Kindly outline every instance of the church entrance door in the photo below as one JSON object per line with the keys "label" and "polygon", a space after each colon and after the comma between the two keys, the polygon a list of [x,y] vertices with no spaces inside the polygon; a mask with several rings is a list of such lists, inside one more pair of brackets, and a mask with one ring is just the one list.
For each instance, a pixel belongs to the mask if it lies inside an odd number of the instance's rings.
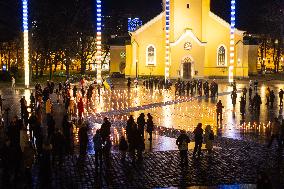
{"label": "church entrance door", "polygon": [[194,69],[193,64],[194,66],[193,58],[190,55],[186,56],[186,57],[182,59],[181,66],[182,71],[181,74],[181,78],[186,79],[191,79],[193,77]]}
{"label": "church entrance door", "polygon": [[183,79],[191,79],[191,64],[192,63],[187,62],[183,63]]}

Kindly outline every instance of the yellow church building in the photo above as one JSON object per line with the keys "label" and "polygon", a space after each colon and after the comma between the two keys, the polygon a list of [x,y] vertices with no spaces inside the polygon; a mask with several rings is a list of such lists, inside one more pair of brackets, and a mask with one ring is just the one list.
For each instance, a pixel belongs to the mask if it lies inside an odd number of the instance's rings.
{"label": "yellow church building", "polygon": [[[229,77],[230,57],[230,35],[231,25],[210,11],[210,0],[169,0],[169,16],[168,47],[166,40],[167,35],[166,30],[166,20],[167,12],[165,8],[163,12],[135,31],[130,33],[131,41],[125,48],[126,54],[125,60],[126,66],[124,71],[126,76],[165,76],[166,64],[168,67],[168,78],[180,78],[187,79],[194,78],[225,77]],[[245,45],[243,41],[244,32],[235,28],[234,63],[233,71],[234,77],[248,77],[249,73],[255,73],[257,65],[257,46]],[[168,65],[165,60],[166,51],[168,51]],[[117,60],[111,60],[113,63]]]}

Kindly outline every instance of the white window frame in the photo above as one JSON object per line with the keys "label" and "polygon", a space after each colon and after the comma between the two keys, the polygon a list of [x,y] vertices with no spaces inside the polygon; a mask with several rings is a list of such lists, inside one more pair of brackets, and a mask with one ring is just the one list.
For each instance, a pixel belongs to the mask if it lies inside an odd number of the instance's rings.
{"label": "white window frame", "polygon": [[[222,44],[217,47],[216,59],[216,63],[217,67],[227,67],[228,65],[227,63],[228,59],[227,53],[228,55],[228,53],[226,45]],[[225,65],[219,65],[219,49],[222,47],[224,47],[225,51]]]}
{"label": "white window frame", "polygon": [[[155,46],[156,45],[150,44],[146,47],[146,65],[149,66],[156,66],[157,62],[157,50]],[[149,63],[148,55],[148,51],[149,47],[153,47],[154,49],[154,62],[153,63]]]}

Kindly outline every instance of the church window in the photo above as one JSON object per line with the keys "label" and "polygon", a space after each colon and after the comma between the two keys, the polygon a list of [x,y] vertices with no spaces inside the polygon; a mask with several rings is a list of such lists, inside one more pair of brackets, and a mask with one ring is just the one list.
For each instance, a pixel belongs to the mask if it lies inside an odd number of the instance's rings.
{"label": "church window", "polygon": [[217,50],[217,66],[222,66],[220,67],[224,66],[227,66],[227,62],[226,47],[223,45],[221,45]]}
{"label": "church window", "polygon": [[187,4],[187,9],[189,9],[190,8],[190,4]]}
{"label": "church window", "polygon": [[147,63],[146,61],[147,66],[155,66],[156,64],[156,49],[154,45],[149,45],[146,50],[146,59]]}

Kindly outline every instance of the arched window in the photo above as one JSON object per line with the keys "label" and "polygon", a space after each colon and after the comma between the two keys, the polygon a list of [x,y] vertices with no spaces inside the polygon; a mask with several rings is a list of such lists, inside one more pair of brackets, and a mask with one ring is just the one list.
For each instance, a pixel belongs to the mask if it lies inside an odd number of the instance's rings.
{"label": "arched window", "polygon": [[146,65],[151,66],[155,66],[156,64],[156,49],[154,45],[149,45],[148,47],[147,45],[146,54]]}
{"label": "arched window", "polygon": [[220,67],[227,66],[227,51],[225,46],[223,45],[222,45],[218,47],[217,52],[217,66],[222,66]]}

